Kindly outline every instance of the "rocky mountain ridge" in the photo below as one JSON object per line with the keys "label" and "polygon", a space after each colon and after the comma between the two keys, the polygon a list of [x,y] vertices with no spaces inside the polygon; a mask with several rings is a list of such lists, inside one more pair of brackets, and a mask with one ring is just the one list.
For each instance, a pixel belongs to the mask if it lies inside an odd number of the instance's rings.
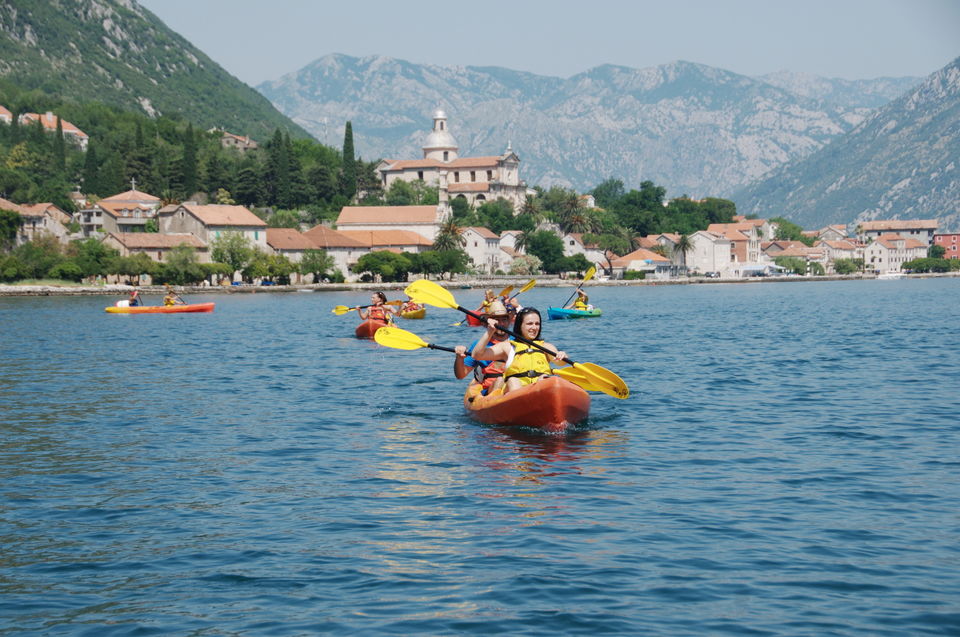
{"label": "rocky mountain ridge", "polygon": [[779,167],[764,179],[741,190],[733,197],[742,213],[763,216],[783,215],[808,228],[837,223],[855,224],[862,221],[878,219],[939,219],[942,232],[960,230],[960,62],[958,58],[929,77],[913,90],[882,107],[848,133],[807,157]]}
{"label": "rocky mountain ridge", "polygon": [[808,155],[862,122],[882,100],[890,100],[916,81],[912,78],[883,79],[856,83],[786,74],[764,78],[752,78],[704,65],[680,61],[644,70],[606,64],[568,78],[547,77],[498,67],[447,67],[416,64],[382,56],[359,58],[333,53],[258,89],[283,112],[327,144],[338,144],[344,120],[352,120],[357,152],[365,158],[419,158],[434,108],[444,107],[462,155],[499,155],[509,143],[523,160],[523,176],[528,183],[546,186],[556,184],[587,190],[610,176],[621,178],[630,187],[648,179],[666,187],[670,195],[727,196],[766,173],[794,159]]}

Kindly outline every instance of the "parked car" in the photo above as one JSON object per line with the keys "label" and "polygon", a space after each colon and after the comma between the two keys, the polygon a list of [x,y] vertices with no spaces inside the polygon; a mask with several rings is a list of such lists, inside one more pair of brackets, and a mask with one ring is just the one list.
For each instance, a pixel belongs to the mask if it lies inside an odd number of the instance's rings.
{"label": "parked car", "polygon": [[708,272],[704,275],[708,278],[720,278],[720,272],[713,271],[715,272]]}

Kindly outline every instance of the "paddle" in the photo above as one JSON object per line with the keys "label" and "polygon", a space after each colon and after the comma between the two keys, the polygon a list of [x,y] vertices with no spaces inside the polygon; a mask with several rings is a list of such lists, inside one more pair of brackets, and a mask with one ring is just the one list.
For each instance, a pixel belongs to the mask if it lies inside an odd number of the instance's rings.
{"label": "paddle", "polygon": [[[595,364],[589,363],[578,363],[565,357],[563,361],[569,364],[582,373],[597,390],[623,400],[629,396],[629,389],[623,380],[613,372]],[[427,280],[419,280],[412,283],[405,289],[405,293],[419,302],[437,307],[455,309],[481,320],[481,316],[460,306],[450,292],[439,285]],[[527,344],[553,357],[556,353],[534,342],[511,330],[500,328],[504,332],[511,334],[519,341]]]}
{"label": "paddle", "polygon": [[[339,316],[358,309],[363,309],[375,306],[373,305],[367,305],[355,307],[350,307],[342,305],[337,305],[331,312]],[[388,301],[384,304],[388,305],[397,306],[402,305],[402,301],[395,300],[393,301]]]}
{"label": "paddle", "polygon": [[[384,346],[404,350],[413,350],[425,348],[455,353],[456,349],[452,348],[436,345],[427,342],[414,333],[396,327],[389,326],[378,329],[374,336],[374,340]],[[555,374],[577,385],[586,390],[595,391],[604,391],[591,382],[587,375],[571,368],[558,368],[553,370]]]}
{"label": "paddle", "polygon": [[596,266],[591,266],[586,272],[583,280],[577,287],[574,292],[567,300],[564,304],[559,307],[565,308],[570,302],[581,288],[583,284],[592,279],[596,272]]}
{"label": "paddle", "polygon": [[[512,291],[514,287],[513,285],[509,285],[500,291],[500,292],[497,296],[497,298],[503,297],[507,295]],[[460,326],[464,323],[466,319],[465,319],[451,325],[455,327]]]}

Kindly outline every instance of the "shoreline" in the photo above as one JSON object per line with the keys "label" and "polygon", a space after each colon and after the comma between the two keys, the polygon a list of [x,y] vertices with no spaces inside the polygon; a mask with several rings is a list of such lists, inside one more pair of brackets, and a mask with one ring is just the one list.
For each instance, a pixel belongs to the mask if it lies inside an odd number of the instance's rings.
{"label": "shoreline", "polygon": [[[250,284],[237,286],[173,286],[176,291],[193,294],[247,294],[258,293],[329,292],[385,290],[403,290],[410,282],[391,282],[387,283],[331,283],[263,286]],[[583,287],[621,287],[677,285],[757,284],[761,283],[878,280],[878,275],[844,275],[769,277],[753,277],[741,279],[709,279],[704,277],[670,280],[592,280]],[[0,297],[35,296],[116,296],[129,294],[132,289],[139,289],[142,294],[164,295],[166,288],[162,285],[136,286],[121,284],[62,286],[50,285],[0,285]],[[523,285],[529,281],[529,277],[506,277],[488,278],[478,277],[436,281],[445,287],[452,289],[496,288],[508,285]],[[573,288],[580,284],[578,279],[552,277],[536,277],[538,287],[566,287]],[[904,274],[897,277],[905,279],[938,278],[960,278],[960,272],[941,273]]]}

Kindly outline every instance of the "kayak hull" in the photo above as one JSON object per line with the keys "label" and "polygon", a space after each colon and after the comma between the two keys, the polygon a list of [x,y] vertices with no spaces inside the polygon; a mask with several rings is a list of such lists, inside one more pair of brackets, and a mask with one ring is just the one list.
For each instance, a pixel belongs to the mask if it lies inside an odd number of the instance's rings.
{"label": "kayak hull", "polygon": [[420,309],[403,312],[400,315],[401,318],[406,319],[421,319],[425,318],[426,312],[426,308],[418,308]]}
{"label": "kayak hull", "polygon": [[387,322],[371,319],[367,319],[358,325],[355,331],[356,337],[362,339],[373,339],[377,330],[387,325]]}
{"label": "kayak hull", "polygon": [[548,318],[551,320],[558,320],[596,317],[601,316],[602,312],[599,308],[584,310],[569,308],[562,308],[548,307]]}
{"label": "kayak hull", "polygon": [[[476,318],[471,315],[466,315],[465,319],[467,325],[475,327],[481,326],[483,324],[482,321]],[[478,309],[477,311],[478,315],[483,310]]]}
{"label": "kayak hull", "polygon": [[129,306],[125,307],[111,306],[104,308],[107,313],[129,314],[163,314],[186,313],[208,313],[214,310],[215,303],[211,303],[191,304],[167,306]]}
{"label": "kayak hull", "polygon": [[480,394],[480,385],[471,383],[464,396],[464,405],[471,417],[486,424],[530,427],[551,433],[563,432],[588,418],[591,400],[588,393],[573,383],[556,376],[547,376],[534,383],[508,393],[485,396]]}

